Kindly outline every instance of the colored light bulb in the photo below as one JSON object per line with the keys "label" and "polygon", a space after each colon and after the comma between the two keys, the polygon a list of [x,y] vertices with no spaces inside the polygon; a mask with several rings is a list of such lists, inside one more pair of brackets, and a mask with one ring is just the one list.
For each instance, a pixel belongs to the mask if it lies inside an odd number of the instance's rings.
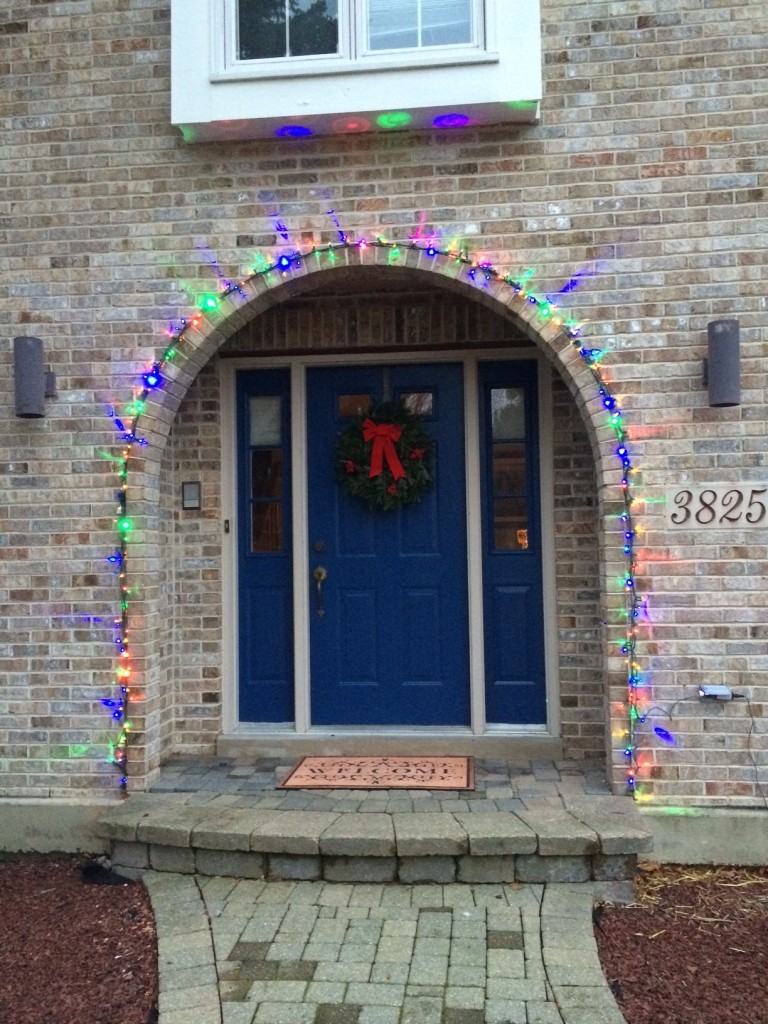
{"label": "colored light bulb", "polygon": [[412,116],[404,111],[394,111],[379,115],[376,120],[378,126],[385,129],[394,129],[407,127],[412,122]]}

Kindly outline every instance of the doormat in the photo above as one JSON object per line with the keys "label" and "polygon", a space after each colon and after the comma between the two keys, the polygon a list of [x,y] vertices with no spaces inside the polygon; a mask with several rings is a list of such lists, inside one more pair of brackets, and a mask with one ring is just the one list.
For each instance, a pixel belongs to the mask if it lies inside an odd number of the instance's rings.
{"label": "doormat", "polygon": [[333,757],[311,756],[303,758],[277,788],[368,789],[418,789],[441,790],[474,790],[474,762],[472,757]]}

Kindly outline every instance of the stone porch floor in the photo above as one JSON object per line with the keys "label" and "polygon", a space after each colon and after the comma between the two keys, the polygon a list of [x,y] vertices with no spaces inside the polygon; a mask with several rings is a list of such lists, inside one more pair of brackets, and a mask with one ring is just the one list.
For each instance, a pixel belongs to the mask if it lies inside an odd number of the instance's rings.
{"label": "stone porch floor", "polygon": [[544,801],[562,805],[563,797],[579,795],[610,795],[604,764],[599,761],[531,761],[527,760],[513,761],[475,758],[475,791],[387,790],[281,790],[276,787],[288,774],[298,758],[262,758],[247,762],[236,758],[209,757],[198,759],[174,758],[162,767],[160,777],[151,788],[154,793],[169,792],[195,794],[193,803],[205,803],[215,795],[234,794],[249,800],[247,805],[294,810],[318,810],[406,812],[416,809],[424,812],[455,809],[456,799],[466,801],[465,811],[474,801],[484,801],[483,810],[523,810],[528,802]]}
{"label": "stone porch floor", "polygon": [[110,842],[113,862],[118,868],[139,873],[147,870],[301,881],[436,883],[531,883],[627,880],[635,875],[637,854],[651,849],[652,839],[630,798],[610,794],[601,762],[475,760],[475,791],[387,790],[283,790],[276,788],[293,766],[293,760],[259,759],[251,761],[216,757],[192,760],[175,759],[167,764],[149,794],[135,794],[100,818],[99,833]]}

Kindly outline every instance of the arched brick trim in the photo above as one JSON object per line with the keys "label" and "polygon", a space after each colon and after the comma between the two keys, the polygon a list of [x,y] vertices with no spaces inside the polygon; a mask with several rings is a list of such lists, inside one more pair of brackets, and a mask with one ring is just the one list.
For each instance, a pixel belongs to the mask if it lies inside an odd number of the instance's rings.
{"label": "arched brick trim", "polygon": [[[135,702],[131,712],[133,729],[129,753],[129,787],[142,790],[157,771],[169,732],[170,699],[162,684],[163,610],[167,605],[163,575],[163,526],[159,518],[162,457],[178,408],[199,372],[238,329],[274,305],[319,287],[321,277],[360,266],[376,267],[385,275],[392,265],[390,248],[346,246],[335,249],[332,263],[326,250],[315,251],[294,262],[285,274],[273,269],[253,276],[221,299],[216,309],[196,316],[182,331],[175,354],[163,366],[164,386],[148,394],[140,428],[149,445],[133,451],[129,464],[129,501],[138,529],[129,549],[134,592],[131,604],[132,651],[136,675],[145,682],[141,702]],[[421,248],[403,247],[396,267],[408,270],[425,285],[449,291],[485,306],[514,323],[550,361],[570,391],[588,434],[594,459],[599,507],[599,578],[601,582],[602,622],[619,624],[626,603],[621,581],[626,566],[621,532],[616,522],[623,509],[616,459],[616,434],[608,424],[593,372],[579,353],[579,346],[538,303],[532,303],[505,280],[477,272],[474,281],[468,275],[468,263],[443,254],[430,255]],[[621,655],[611,656],[604,644],[604,710],[607,760],[615,762],[612,773],[617,789],[624,782],[625,764],[620,750],[613,756],[610,749],[611,718],[624,727],[625,710],[613,715],[611,709],[626,702],[626,660]]]}
{"label": "arched brick trim", "polygon": [[[164,366],[165,386],[150,393],[142,417],[142,431],[149,441],[149,447],[162,449],[179,405],[198,372],[237,329],[270,307],[311,289],[317,282],[315,277],[362,265],[379,267],[384,274],[391,268],[389,249],[348,247],[335,251],[335,261],[329,264],[325,249],[304,256],[286,275],[274,270],[254,276],[223,298],[215,310],[203,313],[184,328],[183,339],[175,358]],[[444,255],[428,256],[423,249],[407,248],[398,262],[398,268],[407,267],[435,288],[447,290],[484,305],[513,321],[559,370],[578,404],[594,445],[599,448],[601,431],[610,439],[610,433],[605,430],[604,409],[595,388],[594,377],[571,339],[551,317],[542,315],[540,306],[517,294],[506,281],[494,279],[477,285],[467,278],[467,264]],[[605,473],[616,472],[612,449],[603,453]]]}

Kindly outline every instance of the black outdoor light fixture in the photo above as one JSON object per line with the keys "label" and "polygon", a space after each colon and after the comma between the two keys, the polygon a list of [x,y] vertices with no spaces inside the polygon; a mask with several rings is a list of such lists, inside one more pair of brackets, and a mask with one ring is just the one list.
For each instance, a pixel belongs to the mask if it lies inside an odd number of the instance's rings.
{"label": "black outdoor light fixture", "polygon": [[14,363],[15,409],[16,416],[22,418],[42,418],[45,414],[45,398],[57,396],[55,374],[44,369],[43,341],[37,337],[22,336],[14,338]]}
{"label": "black outdoor light fixture", "polygon": [[705,383],[708,388],[709,407],[728,407],[740,405],[741,399],[740,376],[740,354],[739,321],[735,319],[723,319],[709,322],[707,326],[708,330],[708,350],[705,365]]}

